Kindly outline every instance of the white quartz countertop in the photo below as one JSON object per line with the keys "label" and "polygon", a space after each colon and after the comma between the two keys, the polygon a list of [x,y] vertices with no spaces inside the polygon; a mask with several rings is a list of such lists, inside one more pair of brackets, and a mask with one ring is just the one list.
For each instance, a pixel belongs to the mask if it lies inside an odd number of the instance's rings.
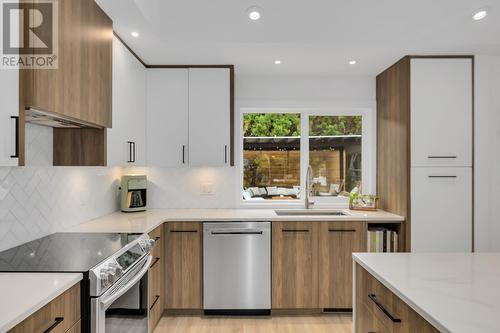
{"label": "white quartz countertop", "polygon": [[57,297],[63,293],[82,279],[82,274],[76,273],[67,274],[39,273],[0,273],[0,333],[4,333],[12,328]]}
{"label": "white quartz countertop", "polygon": [[344,210],[348,215],[344,216],[278,216],[273,209],[150,209],[144,212],[126,213],[118,212],[86,222],[64,231],[75,232],[108,232],[141,233],[149,232],[164,222],[169,221],[358,221],[381,222],[400,222],[405,221],[403,217],[380,210],[372,212]]}
{"label": "white quartz countertop", "polygon": [[362,266],[424,318],[442,332],[465,333],[471,333],[500,332],[500,253],[462,254],[422,254],[400,253],[381,254],[373,253],[355,253],[352,258]]}

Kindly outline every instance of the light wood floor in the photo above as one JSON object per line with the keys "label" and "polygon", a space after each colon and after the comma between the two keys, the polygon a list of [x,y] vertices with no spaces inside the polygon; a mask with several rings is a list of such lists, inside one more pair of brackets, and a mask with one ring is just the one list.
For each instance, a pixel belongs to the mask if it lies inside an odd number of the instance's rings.
{"label": "light wood floor", "polygon": [[164,316],[160,321],[154,333],[352,333],[352,316],[349,314],[305,316],[284,317],[278,316],[270,318],[250,317],[237,318],[231,317],[198,317],[194,316],[186,317],[168,317]]}

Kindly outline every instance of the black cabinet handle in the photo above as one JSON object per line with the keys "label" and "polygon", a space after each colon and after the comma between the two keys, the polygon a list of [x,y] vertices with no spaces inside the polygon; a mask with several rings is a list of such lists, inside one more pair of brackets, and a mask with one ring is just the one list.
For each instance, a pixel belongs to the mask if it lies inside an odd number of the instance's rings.
{"label": "black cabinet handle", "polygon": [[368,296],[376,305],[393,323],[400,323],[401,321],[401,319],[395,318],[389,313],[389,311],[384,308],[378,301],[375,294],[368,294]]}
{"label": "black cabinet handle", "polygon": [[428,178],[457,178],[457,176],[455,175],[429,175]]}
{"label": "black cabinet handle", "polygon": [[455,159],[458,157],[454,155],[432,155],[427,157],[429,158],[427,159]]}
{"label": "black cabinet handle", "polygon": [[182,148],[182,163],[185,164],[185,145],[183,145]]}
{"label": "black cabinet handle", "polygon": [[160,259],[159,257],[155,257],[155,259],[151,265],[150,264],[150,268],[152,268],[158,263]]}
{"label": "black cabinet handle", "polygon": [[18,158],[19,156],[19,116],[11,116],[11,119],[15,119],[15,154],[10,156],[12,158]]}
{"label": "black cabinet handle", "polygon": [[199,231],[195,230],[170,230],[171,233],[196,233]]}
{"label": "black cabinet handle", "polygon": [[126,142],[129,144],[129,160],[126,162],[130,163],[134,163],[135,161],[135,154],[136,156],[135,149],[135,142],[129,141]]}
{"label": "black cabinet handle", "polygon": [[341,233],[348,232],[356,232],[356,230],[352,229],[330,229],[327,231],[332,232],[337,232]]}
{"label": "black cabinet handle", "polygon": [[307,229],[282,229],[282,232],[287,233],[302,233],[309,232],[309,230]]}
{"label": "black cabinet handle", "polygon": [[158,300],[160,297],[161,296],[157,295],[156,294],[155,299],[149,309],[152,310],[156,304]]}
{"label": "black cabinet handle", "polygon": [[227,164],[227,145],[225,145],[224,148],[224,163]]}
{"label": "black cabinet handle", "polygon": [[46,333],[50,332],[55,329],[58,325],[64,321],[64,317],[56,317],[53,324],[42,333]]}
{"label": "black cabinet handle", "polygon": [[155,242],[157,242],[162,238],[158,236],[156,237],[155,238]]}

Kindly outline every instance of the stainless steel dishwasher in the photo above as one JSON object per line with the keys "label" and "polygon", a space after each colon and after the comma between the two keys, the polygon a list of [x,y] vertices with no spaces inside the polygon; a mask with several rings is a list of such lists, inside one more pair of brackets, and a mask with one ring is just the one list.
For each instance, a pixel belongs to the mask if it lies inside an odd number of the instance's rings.
{"label": "stainless steel dishwasher", "polygon": [[204,273],[204,312],[208,315],[270,315],[271,303],[271,222],[221,222],[211,223],[205,222],[203,227],[204,235],[203,269]]}

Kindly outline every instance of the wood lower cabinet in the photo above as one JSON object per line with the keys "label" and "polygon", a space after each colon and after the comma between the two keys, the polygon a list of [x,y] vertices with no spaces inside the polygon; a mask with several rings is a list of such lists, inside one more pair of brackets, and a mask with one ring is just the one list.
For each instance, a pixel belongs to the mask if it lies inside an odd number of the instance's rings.
{"label": "wood lower cabinet", "polygon": [[79,333],[81,329],[79,324],[81,315],[80,306],[80,284],[78,283],[72,287],[33,314],[22,322],[10,330],[9,333],[42,333],[50,331],[52,333],[63,333],[68,332],[75,333]]}
{"label": "wood lower cabinet", "polygon": [[319,228],[319,307],[333,309],[352,309],[352,252],[364,252],[366,248],[366,223],[360,222],[320,222]]}
{"label": "wood lower cabinet", "polygon": [[314,222],[272,222],[272,309],[307,309],[318,308],[318,223]]}
{"label": "wood lower cabinet", "polygon": [[379,332],[398,333],[436,333],[440,332],[393,293],[374,277],[358,264],[356,264],[356,290],[355,329],[355,333]]}
{"label": "wood lower cabinet", "polygon": [[170,310],[181,309],[202,309],[202,224],[198,222],[180,222],[172,223],[168,222],[165,227],[165,262],[166,266],[165,275],[165,308]]}
{"label": "wood lower cabinet", "polygon": [[149,233],[149,237],[155,240],[155,244],[151,252],[153,259],[148,273],[149,275],[149,307],[150,313],[149,322],[150,332],[152,332],[161,318],[164,308],[164,287],[163,280],[165,267],[163,226],[156,227],[156,229]]}

